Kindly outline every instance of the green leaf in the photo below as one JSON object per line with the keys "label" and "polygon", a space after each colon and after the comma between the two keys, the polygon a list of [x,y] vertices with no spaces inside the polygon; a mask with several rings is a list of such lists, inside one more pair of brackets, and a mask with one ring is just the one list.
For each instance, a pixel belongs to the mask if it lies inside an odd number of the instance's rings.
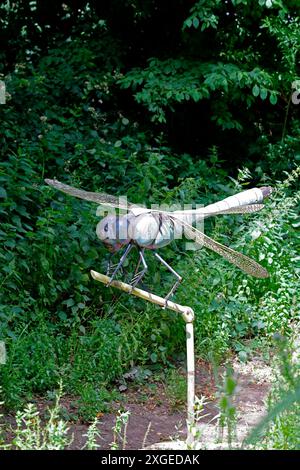
{"label": "green leaf", "polygon": [[0,198],[5,198],[7,197],[7,193],[5,189],[2,187],[0,187]]}
{"label": "green leaf", "polygon": [[82,325],[80,325],[79,328],[80,332],[85,335],[86,334],[86,330],[84,326]]}
{"label": "green leaf", "polygon": [[236,382],[233,378],[229,376],[226,381],[226,390],[229,395],[232,395],[236,387]]}
{"label": "green leaf", "polygon": [[192,19],[190,18],[185,21],[185,26],[189,28],[192,26]]}
{"label": "green leaf", "polygon": [[260,92],[260,89],[258,85],[257,84],[252,88],[252,92],[255,97],[258,97]]}
{"label": "green leaf", "polygon": [[198,18],[196,16],[193,20],[193,26],[197,29],[198,28],[200,23]]}
{"label": "green leaf", "polygon": [[271,104],[274,105],[277,103],[278,99],[277,100],[277,95],[273,93],[273,94],[270,95],[269,99]]}
{"label": "green leaf", "polygon": [[67,307],[71,307],[75,304],[74,299],[70,298],[68,300],[64,302],[67,306]]}
{"label": "green leaf", "polygon": [[262,100],[265,100],[267,98],[268,92],[265,88],[264,88],[260,90],[260,96]]}
{"label": "green leaf", "polygon": [[58,317],[63,321],[67,320],[67,318],[68,318],[66,313],[62,311],[59,311],[58,313]]}
{"label": "green leaf", "polygon": [[152,353],[150,356],[151,361],[154,363],[158,362],[157,361],[157,354],[156,353]]}
{"label": "green leaf", "polygon": [[246,362],[248,357],[247,352],[243,350],[241,350],[240,352],[239,350],[238,357],[239,355],[239,360],[242,362]]}

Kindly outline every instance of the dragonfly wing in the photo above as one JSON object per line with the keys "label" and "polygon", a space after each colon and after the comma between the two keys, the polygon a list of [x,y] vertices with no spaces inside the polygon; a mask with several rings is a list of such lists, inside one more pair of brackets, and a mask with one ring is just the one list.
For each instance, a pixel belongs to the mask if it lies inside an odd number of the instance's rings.
{"label": "dragonfly wing", "polygon": [[223,257],[228,261],[240,268],[244,272],[257,278],[265,278],[269,277],[269,272],[258,263],[252,259],[228,247],[217,242],[209,237],[204,235],[204,241],[203,239],[204,246],[208,248],[217,253]]}
{"label": "dragonfly wing", "polygon": [[128,210],[134,207],[139,207],[132,204],[126,203],[119,198],[108,194],[104,193],[91,192],[83,190],[67,185],[56,180],[46,179],[45,178],[45,182],[49,185],[69,195],[106,206]]}
{"label": "dragonfly wing", "polygon": [[189,238],[194,240],[198,243],[215,252],[220,255],[228,261],[236,266],[246,273],[254,277],[259,278],[266,278],[270,276],[266,269],[261,266],[260,264],[248,257],[228,247],[217,242],[198,230],[192,226],[184,222],[179,219],[174,218],[174,222],[180,222],[184,227],[184,234]]}

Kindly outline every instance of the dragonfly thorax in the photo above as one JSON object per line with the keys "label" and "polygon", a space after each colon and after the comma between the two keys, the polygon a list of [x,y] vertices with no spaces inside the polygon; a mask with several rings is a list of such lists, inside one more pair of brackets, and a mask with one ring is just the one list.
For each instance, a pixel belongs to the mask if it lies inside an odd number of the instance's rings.
{"label": "dragonfly thorax", "polygon": [[141,247],[152,249],[157,249],[167,245],[174,239],[174,226],[171,220],[161,214],[157,214],[148,212],[150,213],[143,213],[137,216],[130,214],[122,215],[124,216],[109,215],[104,218],[98,223],[96,231],[98,237],[110,251],[117,251],[129,243],[132,242]]}
{"label": "dragonfly thorax", "polygon": [[174,225],[172,220],[161,213],[150,212],[146,213],[143,213],[133,219],[130,219],[129,228],[129,236],[138,246],[150,249],[158,249],[167,245],[174,239]]}

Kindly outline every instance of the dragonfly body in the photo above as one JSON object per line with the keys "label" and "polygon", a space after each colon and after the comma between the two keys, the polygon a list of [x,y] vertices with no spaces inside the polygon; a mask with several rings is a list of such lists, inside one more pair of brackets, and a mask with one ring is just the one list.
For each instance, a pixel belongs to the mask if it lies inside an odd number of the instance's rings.
{"label": "dragonfly body", "polygon": [[[147,270],[147,265],[144,255],[144,249],[152,250],[157,259],[176,277],[176,282],[166,297],[166,301],[175,291],[182,279],[179,275],[156,251],[169,244],[176,238],[181,238],[183,234],[188,238],[219,254],[246,273],[258,278],[268,277],[268,271],[252,259],[225,246],[215,241],[192,225],[211,216],[226,214],[241,214],[259,211],[264,207],[262,203],[265,198],[269,196],[272,191],[270,187],[255,188],[241,192],[216,203],[194,210],[165,211],[156,209],[148,209],[132,204],[124,204],[116,197],[102,193],[89,192],[66,185],[56,180],[45,180],[47,184],[68,194],[106,206],[126,210],[126,215],[108,215],[99,222],[96,232],[98,237],[112,253],[124,248],[125,250],[111,276],[111,281],[120,269],[134,245],[139,249],[139,261],[132,280],[132,287],[136,286]],[[142,270],[138,271],[141,263]]]}
{"label": "dragonfly body", "polygon": [[[98,237],[107,247],[111,251],[117,251],[130,242],[134,243],[140,247],[155,250],[159,249],[169,244],[176,238],[181,238],[183,231],[182,221],[188,224],[198,223],[208,217],[214,215],[230,213],[242,213],[254,211],[259,208],[259,204],[269,193],[269,188],[266,187],[262,188],[254,188],[229,197],[221,201],[196,210],[176,211],[169,213],[158,212],[142,208],[138,209],[132,209],[129,214],[118,216],[107,216],[99,222],[96,232]],[[172,219],[173,215],[177,219]]]}
{"label": "dragonfly body", "polygon": [[[175,230],[176,224],[170,218],[158,213],[153,213],[149,212],[138,215],[129,214],[118,216],[108,215],[99,222],[96,231],[98,237],[110,251],[115,252],[119,250],[126,245],[130,243],[134,243],[139,247],[154,250],[164,247],[173,241],[176,235]],[[179,229],[182,233],[181,225]]]}

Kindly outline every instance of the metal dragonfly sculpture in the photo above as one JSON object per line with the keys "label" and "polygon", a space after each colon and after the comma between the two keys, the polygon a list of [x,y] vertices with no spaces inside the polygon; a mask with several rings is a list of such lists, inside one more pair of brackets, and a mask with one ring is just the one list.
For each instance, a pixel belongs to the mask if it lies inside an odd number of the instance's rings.
{"label": "metal dragonfly sculpture", "polygon": [[268,271],[252,259],[232,249],[217,242],[192,225],[193,222],[198,222],[212,216],[226,214],[240,214],[256,212],[264,208],[262,201],[272,193],[272,187],[265,187],[249,189],[199,209],[167,211],[156,209],[148,209],[134,204],[122,202],[119,198],[105,193],[90,192],[72,187],[55,180],[45,179],[47,184],[67,194],[105,206],[128,211],[123,215],[107,215],[98,223],[96,231],[97,235],[112,254],[124,248],[126,248],[118,263],[114,265],[108,264],[107,276],[111,273],[109,285],[113,281],[133,247],[137,247],[139,254],[139,259],[131,283],[132,289],[138,285],[148,269],[144,254],[145,249],[153,250],[155,257],[175,276],[176,281],[165,298],[166,306],[168,300],[175,292],[183,278],[155,251],[172,242],[176,238],[181,238],[182,233],[188,238],[220,255],[228,261],[238,267],[244,272],[257,278],[265,278],[269,276]]}

